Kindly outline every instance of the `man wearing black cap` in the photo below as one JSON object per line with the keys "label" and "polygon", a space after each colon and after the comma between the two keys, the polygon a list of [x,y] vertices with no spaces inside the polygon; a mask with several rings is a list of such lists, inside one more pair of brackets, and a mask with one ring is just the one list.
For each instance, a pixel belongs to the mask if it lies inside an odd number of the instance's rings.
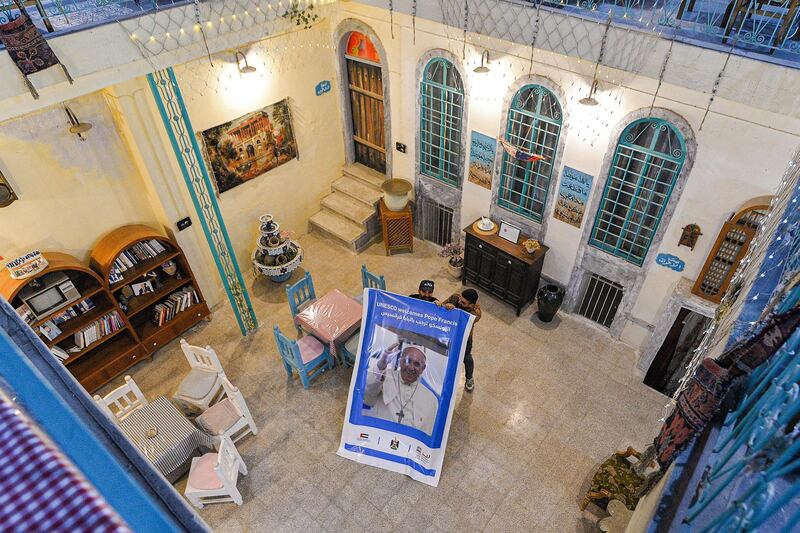
{"label": "man wearing black cap", "polygon": [[470,332],[465,351],[464,362],[466,378],[465,390],[471,393],[474,388],[473,369],[474,371],[474,361],[471,352],[472,348],[474,324],[480,320],[481,316],[481,311],[480,306],[477,302],[478,298],[478,293],[473,289],[469,288],[464,290],[461,294],[454,294],[441,303],[448,309],[458,308],[476,316],[473,324],[473,328]]}
{"label": "man wearing black cap", "polygon": [[419,293],[408,295],[412,298],[420,299],[425,301],[432,302],[437,301],[433,295],[434,289],[434,282],[431,280],[422,280],[419,285]]}

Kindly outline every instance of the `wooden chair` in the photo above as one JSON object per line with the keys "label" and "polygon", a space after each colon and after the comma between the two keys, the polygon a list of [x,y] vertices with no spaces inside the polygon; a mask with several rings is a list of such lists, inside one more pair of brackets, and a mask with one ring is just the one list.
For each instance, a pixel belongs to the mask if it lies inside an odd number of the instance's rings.
{"label": "wooden chair", "polygon": [[362,284],[362,288],[374,288],[382,290],[386,290],[386,285],[385,280],[383,275],[376,275],[371,273],[367,270],[366,265],[362,264],[361,270]]}
{"label": "wooden chair", "polygon": [[339,352],[342,362],[345,367],[354,367],[356,356],[358,349],[361,335],[360,330],[354,334],[344,343]]}
{"label": "wooden chair", "polygon": [[232,441],[227,437],[223,437],[218,452],[207,453],[200,457],[193,458],[184,494],[195,507],[202,509],[206,503],[214,503],[233,502],[240,506],[243,502],[241,494],[237,487],[238,475],[247,475],[247,468],[236,448]]}
{"label": "wooden chair", "polygon": [[147,400],[133,379],[128,374],[124,378],[125,384],[112,391],[104,397],[98,395],[94,395],[94,400],[107,415],[113,420],[118,423],[125,419],[134,411],[148,404]]}
{"label": "wooden chair", "polygon": [[334,362],[327,346],[311,335],[304,336],[297,340],[290,339],[281,333],[279,327],[275,324],[273,333],[288,376],[293,377],[292,371],[297,371],[304,388],[308,389],[310,381],[326,370],[334,367]]}
{"label": "wooden chair", "polygon": [[223,376],[222,383],[226,398],[218,402],[208,409],[201,415],[197,417],[195,421],[198,427],[215,437],[215,447],[219,449],[223,439],[228,438],[235,443],[248,434],[258,434],[258,429],[240,390],[233,385],[227,378]]}
{"label": "wooden chair", "polygon": [[202,348],[188,344],[184,338],[180,342],[181,348],[191,367],[189,374],[182,380],[173,398],[176,402],[189,408],[204,411],[210,407],[215,400],[219,399],[223,390],[222,380],[226,377],[224,371],[214,350],[209,346]]}
{"label": "wooden chair", "polygon": [[[304,278],[292,285],[287,284],[285,288],[289,303],[291,315],[294,318],[303,308],[316,299],[315,291],[312,278],[310,273],[306,272]],[[303,335],[302,329],[296,325],[298,335]]]}

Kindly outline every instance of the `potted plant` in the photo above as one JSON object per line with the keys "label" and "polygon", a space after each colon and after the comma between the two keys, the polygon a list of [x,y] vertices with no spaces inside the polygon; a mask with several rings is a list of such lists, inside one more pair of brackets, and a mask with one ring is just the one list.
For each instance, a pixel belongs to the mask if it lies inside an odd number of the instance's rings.
{"label": "potted plant", "polygon": [[462,244],[457,242],[458,243],[450,243],[445,245],[439,253],[439,257],[448,257],[448,270],[450,274],[458,279],[460,279],[462,275],[464,262],[463,254],[464,250]]}

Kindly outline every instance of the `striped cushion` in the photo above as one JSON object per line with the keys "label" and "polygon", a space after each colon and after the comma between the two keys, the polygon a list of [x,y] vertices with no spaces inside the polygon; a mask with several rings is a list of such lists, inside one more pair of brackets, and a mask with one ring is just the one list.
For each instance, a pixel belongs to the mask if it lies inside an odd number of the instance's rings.
{"label": "striped cushion", "polygon": [[307,335],[298,340],[297,344],[300,350],[301,360],[305,363],[311,362],[324,352],[324,345],[317,339],[311,335]]}

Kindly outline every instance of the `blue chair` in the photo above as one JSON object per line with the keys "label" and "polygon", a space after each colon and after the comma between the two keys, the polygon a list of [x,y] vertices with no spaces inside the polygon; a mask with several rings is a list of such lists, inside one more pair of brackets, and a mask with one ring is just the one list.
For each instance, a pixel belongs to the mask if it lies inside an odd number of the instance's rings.
{"label": "blue chair", "polygon": [[327,346],[311,335],[306,335],[297,340],[291,339],[282,334],[279,327],[275,324],[274,333],[276,343],[288,376],[293,377],[292,371],[297,371],[304,388],[308,390],[310,381],[326,370],[333,368],[334,362]]}
{"label": "blue chair", "polygon": [[338,351],[343,364],[346,367],[353,367],[355,362],[357,352],[360,340],[361,332],[359,330],[350,337],[341,347]]}
{"label": "blue chair", "polygon": [[371,273],[367,270],[366,265],[362,265],[361,269],[362,281],[362,288],[374,288],[384,290],[386,290],[386,286],[384,276],[382,275],[379,276]]}
{"label": "blue chair", "polygon": [[[312,278],[309,272],[306,272],[302,279],[292,285],[287,284],[285,288],[287,295],[291,313],[293,318],[301,311],[305,304],[310,302],[316,299],[315,291]],[[299,335],[302,335],[303,333],[300,327],[296,326]]]}

